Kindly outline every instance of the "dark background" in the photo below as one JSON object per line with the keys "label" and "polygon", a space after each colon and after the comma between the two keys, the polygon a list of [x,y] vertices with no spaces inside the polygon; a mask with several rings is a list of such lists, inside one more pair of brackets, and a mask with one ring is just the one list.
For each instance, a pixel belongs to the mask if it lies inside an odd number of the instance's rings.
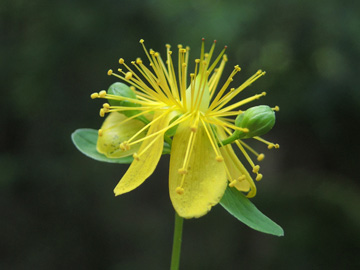
{"label": "dark background", "polygon": [[358,130],[360,113],[359,77],[360,47],[360,2],[344,0],[217,1],[213,0],[189,1],[184,0],[120,1],[109,0],[99,1],[44,1],[6,0],[0,2],[0,35],[1,123],[0,144],[0,269],[168,269],[172,245],[173,211],[168,195],[167,178],[169,156],[164,156],[154,175],[135,191],[117,198],[113,197],[113,189],[128,165],[114,165],[96,162],[80,154],[71,143],[70,135],[75,129],[84,127],[99,128],[102,122],[97,112],[102,102],[89,99],[91,92],[105,89],[116,80],[106,75],[108,68],[116,68],[119,56],[131,61],[139,56],[145,58],[138,39],[144,38],[147,46],[164,53],[166,42],[175,46],[179,43],[191,46],[192,59],[197,57],[202,36],[207,39],[209,49],[212,39],[218,39],[218,51],[227,44],[229,61],[224,74],[229,74],[237,63],[243,68],[233,83],[238,85],[260,68],[268,73],[244,93],[243,98],[265,90],[269,93],[260,103],[280,106],[275,129],[265,137],[280,144],[281,149],[268,151],[261,144],[255,148],[268,155],[262,164],[263,179],[258,185],[258,195],[252,200],[261,210],[284,228],[286,237],[279,238],[253,231],[235,219],[218,206],[202,219],[185,220],[181,267],[188,269],[360,269],[359,152]]}

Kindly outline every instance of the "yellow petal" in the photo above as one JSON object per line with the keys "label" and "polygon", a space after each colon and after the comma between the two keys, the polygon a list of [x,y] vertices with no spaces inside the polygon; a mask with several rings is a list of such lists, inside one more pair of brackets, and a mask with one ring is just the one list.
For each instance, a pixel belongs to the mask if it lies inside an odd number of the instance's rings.
{"label": "yellow petal", "polygon": [[[120,149],[120,144],[125,141],[129,140],[133,135],[143,127],[144,127],[144,123],[140,121],[135,119],[131,119],[123,123],[120,123],[128,118],[124,115],[116,112],[113,112],[106,118],[101,128],[101,136],[98,137],[97,146],[97,151],[101,153],[110,158],[118,158],[128,156],[138,151],[140,147],[141,143],[136,144],[131,147],[129,151],[124,151]],[[138,136],[137,139],[144,137],[146,133],[144,132]]]}
{"label": "yellow petal", "polygon": [[[154,136],[144,140],[138,152],[141,155],[137,161],[135,158],[131,165],[114,190],[116,196],[130,191],[138,187],[152,174],[156,167],[163,151],[164,138],[163,133],[159,136]],[[168,115],[166,115],[151,125],[147,134],[147,136],[152,134],[164,128],[168,125],[169,119]],[[155,114],[154,119],[161,115],[159,114]],[[146,148],[151,142],[152,144],[147,150]],[[144,148],[146,150],[143,152]]]}
{"label": "yellow petal", "polygon": [[246,169],[241,162],[240,162],[230,144],[225,146],[220,148],[225,163],[232,179],[229,179],[229,181],[240,179],[240,181],[236,181],[235,185],[234,185],[239,191],[248,192],[247,197],[254,197],[256,193],[256,187],[250,175]]}
{"label": "yellow petal", "polygon": [[[170,160],[169,189],[170,197],[173,205],[177,213],[184,218],[200,217],[204,215],[215,205],[221,200],[227,185],[226,175],[224,163],[216,161],[216,155],[210,143],[210,141],[202,125],[199,125],[196,133],[195,141],[187,169],[187,173],[182,184],[182,174],[179,174],[179,169],[182,168],[191,132],[190,126],[190,122],[187,121],[179,125],[173,140]],[[183,189],[183,194],[179,194],[175,191],[180,185]]]}

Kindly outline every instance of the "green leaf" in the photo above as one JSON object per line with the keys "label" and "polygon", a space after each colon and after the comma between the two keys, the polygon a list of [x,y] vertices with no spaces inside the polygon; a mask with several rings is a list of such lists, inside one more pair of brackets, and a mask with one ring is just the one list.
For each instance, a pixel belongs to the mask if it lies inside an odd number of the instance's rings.
{"label": "green leaf", "polygon": [[239,220],[248,226],[253,229],[261,232],[278,236],[283,236],[284,232],[282,228],[258,210],[242,192],[240,192],[234,188],[227,187],[224,195],[220,203],[227,211]]}
{"label": "green leaf", "polygon": [[97,141],[98,137],[98,130],[85,128],[83,129],[78,129],[72,133],[71,137],[73,142],[77,149],[85,155],[89,157],[98,161],[113,163],[129,164],[133,161],[133,157],[131,156],[120,158],[108,158],[104,155],[98,152],[96,148]]}

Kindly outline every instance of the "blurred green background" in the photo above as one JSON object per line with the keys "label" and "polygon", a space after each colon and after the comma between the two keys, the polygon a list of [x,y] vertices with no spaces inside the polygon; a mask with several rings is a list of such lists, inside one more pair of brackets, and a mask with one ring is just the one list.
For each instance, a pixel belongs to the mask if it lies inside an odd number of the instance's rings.
{"label": "blurred green background", "polygon": [[360,2],[345,0],[311,1],[280,0],[258,1],[180,0],[84,1],[6,0],[0,2],[0,34],[1,122],[0,145],[0,269],[168,269],[172,245],[173,211],[168,195],[167,178],[169,156],[164,156],[154,175],[135,191],[117,198],[113,197],[113,189],[128,165],[113,165],[95,162],[79,153],[72,144],[70,136],[75,129],[84,127],[99,128],[103,120],[97,114],[102,102],[88,98],[92,92],[105,89],[116,80],[106,75],[108,68],[117,68],[119,56],[129,60],[144,56],[138,40],[143,37],[147,46],[165,53],[164,43],[190,45],[192,57],[197,57],[202,36],[207,39],[208,49],[213,39],[218,39],[218,51],[227,44],[229,61],[224,74],[229,74],[237,63],[243,68],[233,83],[238,85],[260,68],[266,70],[268,74],[243,93],[243,98],[265,90],[269,94],[256,104],[280,105],[281,110],[277,115],[277,123],[272,132],[265,137],[280,144],[281,149],[269,151],[262,145],[256,145],[256,149],[267,154],[261,168],[265,178],[258,184],[258,195],[252,200],[258,208],[284,228],[286,237],[278,238],[253,231],[235,219],[218,206],[202,219],[185,221],[181,267],[187,269],[360,269],[360,231],[359,142],[356,136],[360,114],[359,74],[360,50]]}

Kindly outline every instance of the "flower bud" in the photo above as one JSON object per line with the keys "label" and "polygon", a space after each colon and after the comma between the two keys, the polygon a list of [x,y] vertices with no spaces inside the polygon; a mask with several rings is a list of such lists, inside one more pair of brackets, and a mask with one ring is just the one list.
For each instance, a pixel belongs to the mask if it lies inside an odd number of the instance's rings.
{"label": "flower bud", "polygon": [[235,126],[242,128],[250,130],[247,132],[236,130],[239,139],[251,138],[255,136],[260,136],[265,134],[271,130],[275,123],[275,113],[269,106],[261,105],[250,108],[243,113],[239,115],[235,120]]}

